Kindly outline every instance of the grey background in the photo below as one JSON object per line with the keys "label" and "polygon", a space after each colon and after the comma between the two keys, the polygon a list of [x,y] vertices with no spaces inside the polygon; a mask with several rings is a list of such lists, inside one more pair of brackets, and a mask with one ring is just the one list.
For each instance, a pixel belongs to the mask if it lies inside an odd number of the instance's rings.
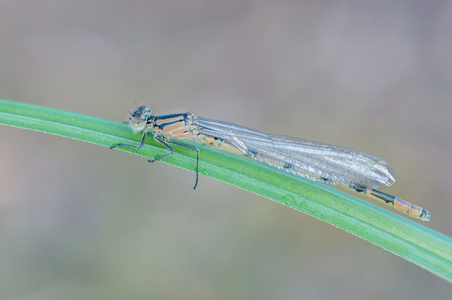
{"label": "grey background", "polygon": [[[452,152],[452,2],[446,1],[54,1],[0,1],[0,98],[54,107],[121,121],[134,106],[134,99],[160,113],[188,110],[202,116],[234,122],[257,129],[342,145],[377,154],[390,162],[398,172],[398,183],[386,191],[427,208],[432,211],[432,221],[426,225],[450,236],[452,232],[452,165],[450,156]],[[162,164],[148,165],[143,158],[72,140],[0,126],[0,299],[333,299],[448,299],[452,291],[450,284],[408,262],[369,243],[292,209],[203,176],[196,191],[192,190],[194,174]]]}

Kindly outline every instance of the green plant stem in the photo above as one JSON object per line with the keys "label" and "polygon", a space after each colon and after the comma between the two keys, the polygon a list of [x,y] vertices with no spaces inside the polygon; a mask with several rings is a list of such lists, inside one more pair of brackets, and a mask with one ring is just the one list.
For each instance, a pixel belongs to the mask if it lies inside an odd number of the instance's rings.
{"label": "green plant stem", "polygon": [[[362,200],[326,186],[290,175],[246,158],[237,156],[188,141],[187,144],[194,145],[200,149],[200,174],[209,176],[271,199],[324,221],[360,237],[393,253],[447,280],[452,282],[452,239],[411,220]],[[133,134],[126,124],[81,114],[40,106],[0,99],[0,123],[11,126],[43,132],[75,139],[108,147],[118,143],[139,144],[141,134]],[[176,153],[163,159],[165,163],[193,171],[195,167],[195,154],[193,150],[175,146]],[[152,159],[168,151],[149,137],[141,151],[126,147],[118,147],[117,149]]]}

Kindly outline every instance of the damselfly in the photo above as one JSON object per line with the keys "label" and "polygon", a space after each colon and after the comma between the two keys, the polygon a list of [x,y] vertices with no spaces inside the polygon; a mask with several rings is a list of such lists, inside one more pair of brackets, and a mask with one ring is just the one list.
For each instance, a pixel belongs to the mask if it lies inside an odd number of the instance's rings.
{"label": "damselfly", "polygon": [[152,115],[149,106],[140,106],[129,116],[129,125],[134,133],[143,132],[139,146],[120,143],[112,146],[111,149],[120,146],[124,146],[141,150],[145,142],[147,133],[151,132],[155,140],[164,146],[169,152],[148,162],[155,162],[176,152],[170,144],[188,148],[197,152],[195,189],[198,182],[199,160],[199,149],[193,146],[178,142],[180,140],[189,140],[253,159],[260,162],[292,174],[318,182],[342,188],[349,188],[377,199],[412,217],[425,221],[429,220],[430,212],[423,208],[412,204],[396,197],[376,190],[394,185],[396,178],[396,173],[389,163],[377,156],[349,148],[280,135],[274,135],[247,128],[236,124],[199,117],[190,112],[156,116]]}

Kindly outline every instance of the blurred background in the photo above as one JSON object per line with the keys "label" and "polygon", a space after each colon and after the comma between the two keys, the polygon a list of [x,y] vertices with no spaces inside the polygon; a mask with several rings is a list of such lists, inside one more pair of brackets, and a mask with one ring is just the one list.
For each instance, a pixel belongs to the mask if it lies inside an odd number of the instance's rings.
{"label": "blurred background", "polygon": [[[452,1],[445,1],[136,1],[23,1],[1,0],[0,5],[0,97],[123,121],[136,101],[160,113],[185,110],[207,117],[238,123],[256,129],[351,147],[378,155],[390,162],[398,172],[397,184],[386,191],[429,209],[433,216],[426,226],[452,236],[452,125]],[[202,175],[197,191],[191,190],[195,174],[160,163],[149,165],[144,158],[81,142],[0,125],[0,299],[332,299],[447,299],[452,291],[449,283],[414,265],[363,240],[299,212]]]}

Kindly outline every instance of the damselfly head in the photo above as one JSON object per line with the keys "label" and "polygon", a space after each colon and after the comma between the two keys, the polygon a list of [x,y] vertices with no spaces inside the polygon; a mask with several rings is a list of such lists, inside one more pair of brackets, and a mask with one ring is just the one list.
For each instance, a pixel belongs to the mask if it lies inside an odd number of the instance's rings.
{"label": "damselfly head", "polygon": [[135,112],[131,113],[130,114],[129,121],[129,125],[131,129],[132,129],[134,133],[142,131],[145,129],[147,120],[151,115],[151,111],[149,107],[145,106],[141,106],[137,108]]}
{"label": "damselfly head", "polygon": [[133,118],[134,117],[138,117],[144,120],[148,118],[151,114],[151,111],[149,107],[147,106],[139,106],[133,114],[131,114]]}

